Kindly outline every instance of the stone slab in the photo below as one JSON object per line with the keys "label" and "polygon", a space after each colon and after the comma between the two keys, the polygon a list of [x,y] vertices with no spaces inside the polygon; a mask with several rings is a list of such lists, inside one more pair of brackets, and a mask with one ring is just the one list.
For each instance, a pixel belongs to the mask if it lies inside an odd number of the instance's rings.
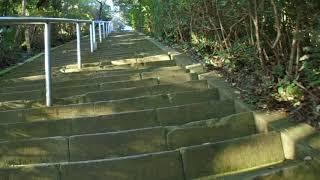
{"label": "stone slab", "polygon": [[234,107],[234,102],[230,100],[226,100],[228,101],[217,101],[198,103],[184,105],[178,106],[161,108],[157,109],[157,116],[162,126],[180,125],[191,122],[196,121],[209,119],[214,118],[220,118],[229,115],[233,114],[235,112]]}
{"label": "stone slab", "polygon": [[170,179],[175,180],[184,180],[183,171],[182,167],[180,154],[177,151],[165,152],[160,153],[143,155],[134,157],[122,158],[111,160],[104,160],[81,163],[63,164],[61,167],[61,180],[87,180],[91,179],[98,180],[104,180],[108,179],[113,180],[126,180],[130,179],[143,180],[166,180]]}
{"label": "stone slab", "polygon": [[58,167],[52,166],[54,165],[50,165],[46,166],[44,165],[42,166],[33,166],[16,168],[12,168],[0,169],[0,179],[3,180],[60,180],[59,177],[59,172]]}
{"label": "stone slab", "polygon": [[165,132],[165,128],[157,127],[151,128],[125,131],[117,132],[75,136],[70,137],[70,160],[73,161],[89,160],[102,159],[116,157],[121,157],[140,154],[156,152],[165,151],[166,149]]}
{"label": "stone slab", "polygon": [[179,127],[172,130],[168,132],[167,137],[167,141],[169,149],[174,149],[182,147],[201,144],[210,142],[211,143],[231,139],[251,135],[256,133],[257,131],[255,127],[255,122],[252,113],[243,113],[229,116],[218,120],[212,120],[212,122],[207,121],[207,123],[201,126],[193,127],[192,126],[188,127]]}
{"label": "stone slab", "polygon": [[273,133],[256,135],[244,138],[241,138],[223,142],[211,144],[201,145],[185,148],[181,148],[181,152],[184,165],[184,171],[187,179],[197,178],[207,176],[248,169],[259,166],[274,164],[281,162],[285,159],[282,147],[280,133]]}
{"label": "stone slab", "polygon": [[43,121],[24,123],[19,123],[0,125],[0,127],[4,127],[5,128],[4,135],[0,137],[0,139],[11,140],[27,139],[34,138],[50,137],[59,136],[67,136],[71,134],[71,121],[69,120],[55,120],[51,121]]}
{"label": "stone slab", "polygon": [[72,134],[77,135],[75,134],[80,134],[99,133],[117,131],[133,129],[137,129],[151,127],[160,126],[159,122],[156,121],[156,115],[154,110],[142,110],[144,111],[139,111],[124,113],[118,113],[109,115],[92,117],[88,117],[78,118],[72,119]]}
{"label": "stone slab", "polygon": [[0,162],[2,166],[14,165],[33,164],[39,163],[58,162],[64,162],[68,161],[68,142],[66,138],[60,137],[53,137],[51,138],[47,138],[35,139],[19,141],[12,141],[0,142]]}

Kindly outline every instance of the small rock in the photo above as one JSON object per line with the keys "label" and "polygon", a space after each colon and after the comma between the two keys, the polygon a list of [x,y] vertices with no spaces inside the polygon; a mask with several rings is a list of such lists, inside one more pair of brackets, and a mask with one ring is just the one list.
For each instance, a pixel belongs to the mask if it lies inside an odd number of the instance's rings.
{"label": "small rock", "polygon": [[236,83],[232,83],[233,88],[235,85],[236,87]]}
{"label": "small rock", "polygon": [[241,94],[241,92],[237,90],[233,92],[236,94]]}
{"label": "small rock", "polygon": [[316,107],[316,112],[320,112],[320,105],[319,105],[317,106]]}
{"label": "small rock", "polygon": [[312,157],[310,156],[306,156],[304,159],[304,161],[311,161],[312,159]]}

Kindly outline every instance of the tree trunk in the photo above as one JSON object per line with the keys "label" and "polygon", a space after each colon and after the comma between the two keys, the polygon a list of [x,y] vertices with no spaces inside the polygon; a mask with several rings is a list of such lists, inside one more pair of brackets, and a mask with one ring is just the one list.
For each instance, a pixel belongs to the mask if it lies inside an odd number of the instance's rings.
{"label": "tree trunk", "polygon": [[260,31],[259,21],[258,8],[258,4],[257,0],[254,0],[254,13],[253,22],[255,29],[256,43],[258,51],[259,56],[260,64],[263,70],[265,70],[265,64],[264,60],[263,51],[261,46]]}
{"label": "tree trunk", "polygon": [[[30,38],[30,30],[28,26],[26,26],[25,33],[25,41],[27,48],[27,53],[30,54],[32,53]],[[22,14],[20,15],[25,16],[26,16],[26,2],[27,4],[26,0],[22,0]]]}

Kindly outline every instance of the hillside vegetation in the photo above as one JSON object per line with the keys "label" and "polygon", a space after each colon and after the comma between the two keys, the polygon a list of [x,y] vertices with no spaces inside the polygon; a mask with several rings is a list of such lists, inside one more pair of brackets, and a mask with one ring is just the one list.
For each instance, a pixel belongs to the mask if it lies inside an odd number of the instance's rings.
{"label": "hillside vegetation", "polygon": [[238,87],[245,101],[256,105],[259,109],[288,109],[291,113],[292,120],[299,121],[307,121],[315,126],[319,126],[320,100],[320,12],[320,0],[301,0],[297,1],[285,0],[168,0],[117,0],[116,2],[120,7],[123,16],[136,30],[145,32],[162,41],[186,51],[199,60],[207,64],[208,69],[217,70],[225,75],[233,86]]}

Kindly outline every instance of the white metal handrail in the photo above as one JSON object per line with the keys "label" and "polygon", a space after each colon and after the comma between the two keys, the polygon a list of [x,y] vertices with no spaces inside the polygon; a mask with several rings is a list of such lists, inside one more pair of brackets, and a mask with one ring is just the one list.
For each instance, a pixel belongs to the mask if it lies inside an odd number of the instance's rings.
{"label": "white metal handrail", "polygon": [[83,20],[75,19],[59,18],[37,17],[0,17],[0,25],[8,25],[17,24],[15,25],[24,24],[44,24],[44,43],[45,51],[44,49],[45,59],[45,68],[46,90],[46,104],[48,107],[52,106],[52,84],[51,61],[51,23],[72,23],[76,24],[77,38],[77,61],[78,67],[81,71],[82,66],[81,59],[81,30],[80,25],[81,23],[85,24],[89,24],[90,34],[90,48],[92,53],[97,50],[96,33],[96,23],[99,27],[99,34],[100,44],[102,41],[102,34],[105,39],[113,30],[113,26],[111,21],[101,21]]}

